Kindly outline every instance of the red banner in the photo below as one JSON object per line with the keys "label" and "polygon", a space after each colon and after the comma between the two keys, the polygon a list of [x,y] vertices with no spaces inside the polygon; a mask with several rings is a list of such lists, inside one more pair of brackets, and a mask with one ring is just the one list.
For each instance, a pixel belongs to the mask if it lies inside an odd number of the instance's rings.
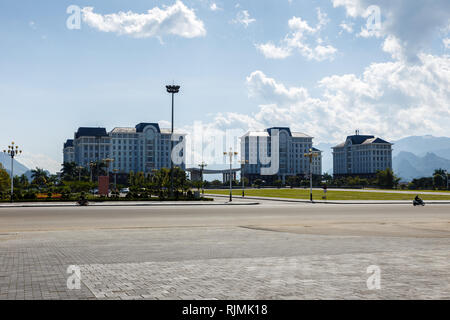
{"label": "red banner", "polygon": [[109,194],[109,176],[99,176],[98,179],[98,193],[105,196]]}

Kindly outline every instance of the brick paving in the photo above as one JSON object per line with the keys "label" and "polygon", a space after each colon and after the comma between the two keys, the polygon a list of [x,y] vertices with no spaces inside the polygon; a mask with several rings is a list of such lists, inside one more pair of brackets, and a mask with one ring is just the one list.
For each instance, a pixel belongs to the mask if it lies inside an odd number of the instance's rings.
{"label": "brick paving", "polygon": [[[399,237],[339,236],[310,235],[235,227],[200,227],[192,228],[117,229],[113,230],[70,230],[64,231],[0,233],[0,299],[450,299],[450,242],[448,237],[433,238]],[[367,290],[366,280],[370,275],[365,272],[369,265],[378,265],[381,270],[381,290]],[[67,268],[71,265],[79,266],[81,273],[81,288],[72,290],[67,288]]]}

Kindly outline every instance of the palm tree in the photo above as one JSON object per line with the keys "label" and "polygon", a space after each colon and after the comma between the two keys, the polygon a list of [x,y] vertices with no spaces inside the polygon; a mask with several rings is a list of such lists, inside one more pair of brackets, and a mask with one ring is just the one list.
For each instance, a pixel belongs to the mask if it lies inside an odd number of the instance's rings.
{"label": "palm tree", "polygon": [[78,173],[77,164],[74,162],[64,162],[62,166],[62,179],[70,181],[75,180],[75,179],[78,175]]}
{"label": "palm tree", "polygon": [[36,167],[36,169],[32,170],[31,171],[31,176],[33,180],[32,183],[36,184],[40,186],[44,186],[47,182],[48,178],[48,174],[47,173],[44,169]]}

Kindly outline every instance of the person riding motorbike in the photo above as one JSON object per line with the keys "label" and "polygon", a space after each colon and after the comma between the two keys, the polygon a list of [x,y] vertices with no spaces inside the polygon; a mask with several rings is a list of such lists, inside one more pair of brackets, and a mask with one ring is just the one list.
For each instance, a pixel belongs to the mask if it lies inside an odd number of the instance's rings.
{"label": "person riding motorbike", "polygon": [[84,192],[82,192],[78,201],[77,202],[79,205],[84,206],[88,205],[88,200],[87,200],[85,195]]}
{"label": "person riding motorbike", "polygon": [[416,195],[416,197],[415,197],[413,202],[414,206],[418,205],[422,205],[423,207],[424,203],[423,200],[418,196],[420,195]]}

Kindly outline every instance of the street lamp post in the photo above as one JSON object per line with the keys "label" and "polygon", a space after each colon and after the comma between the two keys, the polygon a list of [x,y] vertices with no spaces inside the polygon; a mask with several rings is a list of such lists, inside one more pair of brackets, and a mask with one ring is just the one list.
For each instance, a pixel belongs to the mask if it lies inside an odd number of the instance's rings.
{"label": "street lamp post", "polygon": [[113,169],[114,175],[114,189],[116,193],[117,191],[117,181],[116,177],[117,175],[118,169],[114,168],[116,169]]}
{"label": "street lamp post", "polygon": [[244,183],[245,173],[244,175],[245,164],[249,163],[249,161],[247,160],[242,160],[238,161],[241,163],[241,174],[242,190],[242,197],[245,197],[245,181]]}
{"label": "street lamp post", "polygon": [[105,162],[106,166],[106,176],[109,176],[109,169],[110,163],[114,162],[114,159],[108,158],[104,159],[103,158],[103,162]]}
{"label": "street lamp post", "polygon": [[22,153],[22,150],[19,150],[19,147],[13,142],[8,146],[8,150],[4,150],[2,151],[6,154],[7,152],[8,154],[11,158],[11,189],[10,194],[11,198],[10,201],[13,202],[14,184],[14,178],[13,169],[14,161],[14,157]]}
{"label": "street lamp post", "polygon": [[170,153],[171,151],[170,160],[171,169],[170,186],[170,193],[172,197],[173,195],[173,163],[172,158],[173,142],[172,138],[174,131],[174,95],[179,92],[181,86],[177,85],[167,85],[166,88],[167,92],[172,94],[172,103],[171,124],[171,139],[170,146],[171,144]]}
{"label": "street lamp post", "polygon": [[223,152],[224,156],[229,156],[230,163],[229,180],[230,192],[230,196],[229,201],[232,202],[232,160],[233,156],[239,155],[237,154],[239,153],[231,151],[233,150],[232,149],[231,147],[229,152]]}
{"label": "street lamp post", "polygon": [[114,162],[114,159],[110,158],[103,159],[104,163],[105,161],[106,169],[106,175],[108,178],[108,193],[107,198],[109,195],[109,186],[110,188],[109,181],[109,167],[110,163]]}
{"label": "street lamp post", "polygon": [[208,165],[206,163],[202,162],[199,166],[201,170],[201,182],[202,190],[202,194],[204,194],[203,179],[203,172],[204,168]]}
{"label": "street lamp post", "polygon": [[90,181],[92,184],[93,180],[93,168],[95,165],[95,163],[91,161],[89,164],[90,170]]}
{"label": "street lamp post", "polygon": [[309,166],[310,184],[310,199],[311,203],[313,201],[312,192],[312,161],[313,157],[317,157],[318,155],[318,153],[312,151],[311,147],[309,150],[309,153],[305,153],[304,155],[305,157],[309,157]]}
{"label": "street lamp post", "polygon": [[77,166],[76,168],[77,168],[79,175],[79,183],[81,180],[81,170],[85,167],[81,166]]}

